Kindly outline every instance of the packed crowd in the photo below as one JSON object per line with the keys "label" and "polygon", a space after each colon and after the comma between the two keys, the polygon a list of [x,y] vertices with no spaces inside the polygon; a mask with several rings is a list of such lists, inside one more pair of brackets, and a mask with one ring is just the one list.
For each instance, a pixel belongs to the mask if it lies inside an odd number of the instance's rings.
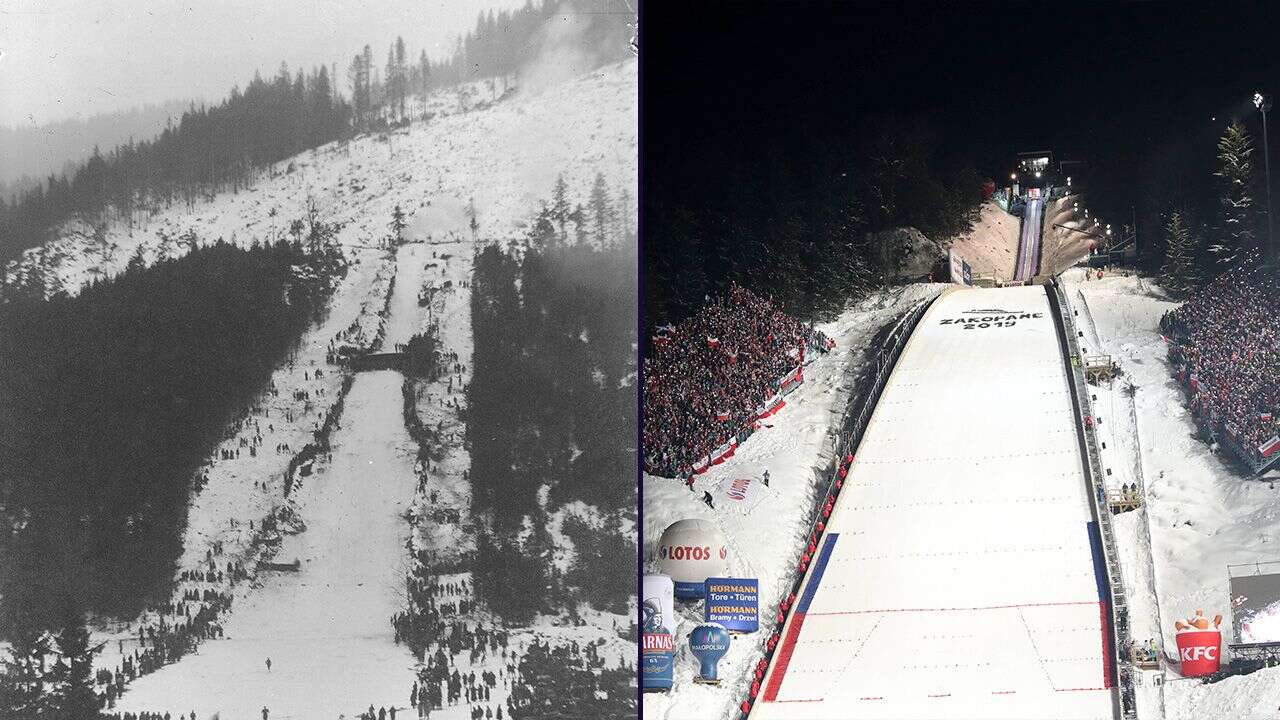
{"label": "packed crowd", "polygon": [[1182,306],[1162,317],[1161,330],[1169,340],[1170,356],[1191,395],[1191,410],[1217,437],[1225,430],[1237,448],[1256,460],[1262,460],[1260,448],[1280,432],[1280,316],[1280,283],[1260,271],[1231,271],[1199,290]]}
{"label": "packed crowd", "polygon": [[832,344],[823,334],[781,312],[769,298],[758,296],[735,284],[725,296],[715,298],[695,315],[674,326],[662,327],[653,339],[651,356],[645,360],[644,456],[648,471],[665,476],[687,475],[693,466],[753,422],[757,410],[778,392],[780,379],[803,363],[806,351],[826,352]]}

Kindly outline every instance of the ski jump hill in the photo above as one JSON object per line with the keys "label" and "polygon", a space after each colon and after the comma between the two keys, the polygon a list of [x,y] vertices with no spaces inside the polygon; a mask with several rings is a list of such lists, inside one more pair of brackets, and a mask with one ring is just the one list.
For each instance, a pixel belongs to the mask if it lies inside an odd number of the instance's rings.
{"label": "ski jump hill", "polygon": [[839,496],[750,714],[756,720],[821,718],[1096,719],[1117,717],[1106,572],[1091,504],[1066,363],[1046,286],[1033,285],[998,289],[949,289],[924,314],[893,370],[860,443],[843,493]]}

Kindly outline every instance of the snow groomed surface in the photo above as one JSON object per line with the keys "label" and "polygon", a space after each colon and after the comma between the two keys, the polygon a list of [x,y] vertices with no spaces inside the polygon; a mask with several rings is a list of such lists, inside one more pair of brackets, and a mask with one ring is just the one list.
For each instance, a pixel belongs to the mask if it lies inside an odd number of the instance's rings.
{"label": "snow groomed surface", "polygon": [[996,290],[969,289],[946,292],[925,315],[903,353],[871,419],[801,594],[752,710],[752,718],[1113,718],[1108,676],[1105,593],[1095,559],[1086,486],[1064,365],[1044,287],[1029,286]]}

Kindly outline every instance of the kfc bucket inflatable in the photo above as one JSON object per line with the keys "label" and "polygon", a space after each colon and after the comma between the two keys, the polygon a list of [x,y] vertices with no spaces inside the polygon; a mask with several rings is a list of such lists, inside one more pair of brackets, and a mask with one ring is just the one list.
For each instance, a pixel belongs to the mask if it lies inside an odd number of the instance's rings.
{"label": "kfc bucket inflatable", "polygon": [[1196,615],[1185,622],[1181,620],[1176,621],[1175,626],[1178,631],[1176,637],[1181,673],[1185,677],[1197,677],[1212,674],[1219,670],[1221,659],[1221,634],[1219,628],[1221,621],[1221,615],[1216,615],[1211,625],[1209,619],[1203,616],[1203,610],[1197,610]]}

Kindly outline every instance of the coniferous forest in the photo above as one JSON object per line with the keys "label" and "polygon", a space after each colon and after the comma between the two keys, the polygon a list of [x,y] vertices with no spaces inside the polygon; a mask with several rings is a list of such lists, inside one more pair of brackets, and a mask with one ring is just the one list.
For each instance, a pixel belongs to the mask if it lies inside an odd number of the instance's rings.
{"label": "coniferous forest", "polygon": [[128,616],[169,592],[181,544],[192,477],[222,436],[225,426],[268,385],[272,369],[285,359],[302,330],[322,312],[334,281],[346,268],[339,251],[285,242],[242,249],[220,242],[193,249],[188,255],[144,268],[139,262],[114,279],[96,282],[75,297],[55,296],[52,300],[14,294],[0,309],[0,435],[0,593],[3,597],[0,635],[52,626],[62,619],[51,614],[88,611]]}
{"label": "coniferous forest", "polygon": [[[472,283],[474,376],[467,388],[467,440],[472,460],[473,514],[483,520],[476,565],[476,586],[489,605],[513,623],[525,622],[536,612],[572,611],[580,601],[614,612],[623,612],[633,594],[634,565],[618,560],[635,556],[635,542],[623,523],[634,522],[635,484],[623,481],[635,472],[635,246],[619,217],[608,205],[576,212],[559,200],[542,211],[524,240],[504,248],[494,243],[477,252]],[[547,515],[578,500],[599,510],[593,521],[569,515],[562,530],[574,544],[574,563],[563,573],[553,563]],[[596,233],[585,231],[570,235],[567,224],[600,229],[603,244],[589,239]],[[602,226],[588,219],[601,209]],[[608,196],[602,180],[597,180],[598,194]],[[563,199],[563,184],[557,186],[557,198]]]}

